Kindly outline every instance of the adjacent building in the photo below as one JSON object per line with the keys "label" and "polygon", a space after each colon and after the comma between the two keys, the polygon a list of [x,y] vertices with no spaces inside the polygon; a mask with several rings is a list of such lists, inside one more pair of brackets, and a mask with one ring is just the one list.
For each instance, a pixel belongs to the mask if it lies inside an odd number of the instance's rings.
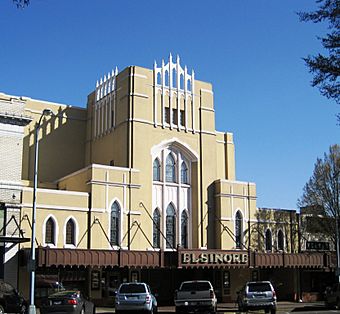
{"label": "adjacent building", "polygon": [[[181,65],[179,57],[174,60],[171,55],[168,60],[154,65],[153,69],[131,66],[119,72],[116,68],[97,81],[95,90],[89,95],[86,108],[82,108],[32,99],[1,95],[3,100],[22,103],[25,116],[31,117],[23,127],[20,205],[20,227],[26,238],[31,236],[35,122],[41,118],[42,111],[48,108],[54,112],[54,116],[43,117],[39,135],[39,157],[37,203],[37,297],[45,295],[55,282],[61,282],[65,285],[76,285],[87,292],[96,303],[112,304],[114,291],[121,282],[139,280],[147,281],[158,294],[161,302],[171,302],[174,291],[183,279],[210,279],[214,285],[220,300],[228,301],[235,300],[237,291],[248,280],[270,279],[276,285],[279,297],[287,299],[306,297],[312,286],[301,287],[302,276],[323,276],[333,268],[330,253],[320,252],[302,253],[299,244],[299,214],[294,210],[256,208],[256,183],[238,181],[235,169],[235,147],[232,133],[217,131],[215,127],[214,92],[210,83],[197,80],[194,72]],[[19,288],[27,294],[28,266],[30,243],[22,242],[18,255]]]}

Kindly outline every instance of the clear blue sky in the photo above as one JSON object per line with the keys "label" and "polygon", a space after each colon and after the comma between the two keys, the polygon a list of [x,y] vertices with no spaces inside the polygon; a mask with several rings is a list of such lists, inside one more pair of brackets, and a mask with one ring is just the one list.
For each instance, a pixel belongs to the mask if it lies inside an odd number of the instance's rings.
{"label": "clear blue sky", "polygon": [[321,158],[331,145],[339,142],[339,128],[335,116],[340,107],[318,94],[318,90],[310,86],[311,77],[301,58],[322,50],[316,37],[324,34],[326,25],[299,22],[296,11],[316,9],[315,0],[174,0],[170,1],[154,0],[127,0],[123,1],[103,0],[31,0],[31,6],[19,11],[10,0],[0,0],[0,92],[78,106],[86,106],[86,96],[94,89],[96,80],[116,66],[121,70],[130,65],[136,65],[152,68],[154,60],[159,62],[171,53],[180,55],[182,64],[194,69],[196,78],[213,83],[216,115],[216,130],[233,132],[236,149],[237,180],[257,183],[258,207],[294,208],[304,185],[311,176],[317,156]]}

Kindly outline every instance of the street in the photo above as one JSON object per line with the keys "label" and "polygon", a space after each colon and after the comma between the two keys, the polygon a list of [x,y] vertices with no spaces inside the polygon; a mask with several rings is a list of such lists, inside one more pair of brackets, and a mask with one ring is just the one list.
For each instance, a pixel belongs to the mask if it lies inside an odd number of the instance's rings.
{"label": "street", "polygon": [[[340,310],[330,309],[326,309],[323,303],[324,302],[305,303],[283,302],[279,302],[278,305],[277,314],[295,313],[298,314],[317,314],[336,313],[340,314]],[[224,303],[218,305],[218,313],[235,314],[240,314],[246,312],[237,312],[237,306],[233,303]],[[175,309],[174,306],[162,306],[158,308],[158,313],[175,313]],[[114,313],[114,308],[97,308],[95,313],[108,314]],[[264,313],[264,311],[249,311],[248,314],[257,314]]]}

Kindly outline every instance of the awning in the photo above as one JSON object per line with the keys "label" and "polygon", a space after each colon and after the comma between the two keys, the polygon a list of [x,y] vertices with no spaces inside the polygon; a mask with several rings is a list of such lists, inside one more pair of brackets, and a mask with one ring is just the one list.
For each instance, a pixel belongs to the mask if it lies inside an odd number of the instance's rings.
{"label": "awning", "polygon": [[32,239],[28,238],[13,236],[0,236],[0,243],[23,243],[28,242]]}
{"label": "awning", "polygon": [[39,267],[60,266],[71,266],[110,267],[116,266],[121,267],[142,267],[149,268],[164,267],[164,251],[139,251],[117,250],[79,249],[61,249],[55,248],[39,247],[37,250],[37,259]]}
{"label": "awning", "polygon": [[220,268],[224,269],[241,268],[289,268],[322,269],[327,270],[335,267],[333,255],[333,252],[322,253],[316,252],[287,253],[281,252],[276,253],[266,252],[215,250],[183,249],[169,252],[160,250],[156,251],[113,250],[87,249],[68,249],[58,248],[38,247],[36,251],[37,253],[37,263],[39,267],[61,266],[62,267],[70,266],[99,267],[120,267],[153,268],[167,267],[168,268]]}

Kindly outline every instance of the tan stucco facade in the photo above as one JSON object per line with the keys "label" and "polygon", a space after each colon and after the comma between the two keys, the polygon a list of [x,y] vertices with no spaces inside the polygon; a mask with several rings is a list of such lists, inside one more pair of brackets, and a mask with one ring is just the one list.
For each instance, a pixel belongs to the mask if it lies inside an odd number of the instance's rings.
{"label": "tan stucco facade", "polygon": [[[36,242],[38,250],[38,277],[45,279],[46,274],[60,281],[71,282],[75,280],[99,303],[103,297],[109,304],[113,299],[110,294],[121,281],[144,279],[159,290],[161,297],[169,303],[169,297],[182,279],[211,279],[219,291],[219,299],[226,301],[235,300],[237,292],[245,281],[263,279],[277,281],[279,295],[290,296],[299,289],[300,273],[294,267],[317,267],[324,270],[332,264],[321,254],[312,257],[308,254],[299,256],[298,215],[295,210],[257,208],[256,183],[238,181],[236,170],[235,145],[232,130],[222,131],[216,130],[215,119],[214,93],[212,84],[197,80],[194,73],[181,65],[179,58],[174,61],[170,55],[169,60],[154,65],[153,69],[131,66],[121,71],[112,71],[98,81],[95,88],[88,96],[86,108],[2,94],[1,98],[20,103],[30,123],[23,127],[21,183],[20,227],[25,237],[31,238],[33,197],[34,137],[36,123],[40,121],[39,132],[38,182],[36,208]],[[19,263],[20,289],[28,295],[28,254],[31,246],[29,241],[19,244],[24,257]],[[283,288],[281,282],[290,274],[295,279]],[[42,112],[49,108],[55,115],[42,116]],[[160,279],[171,283],[167,287],[160,287]],[[194,257],[193,264],[184,264],[188,256]],[[215,262],[215,256],[226,256],[225,260]],[[272,263],[279,270],[272,272]],[[211,263],[206,262],[207,255]]]}
{"label": "tan stucco facade", "polygon": [[[113,201],[118,202],[120,208],[119,227],[119,247],[143,250],[151,250],[153,224],[152,217],[156,205],[160,210],[161,217],[165,216],[168,203],[173,204],[176,212],[175,247],[181,245],[180,232],[181,225],[180,218],[182,209],[187,211],[189,221],[188,248],[204,248],[235,249],[235,240],[231,235],[235,230],[235,214],[238,210],[242,213],[244,242],[247,238],[248,221],[256,220],[256,187],[254,183],[236,181],[235,162],[235,149],[232,133],[216,132],[213,90],[211,84],[194,79],[194,74],[182,73],[180,64],[171,61],[162,68],[155,66],[154,70],[133,66],[129,67],[119,73],[114,73],[110,79],[106,77],[89,96],[86,109],[30,99],[26,99],[25,110],[34,119],[25,129],[23,168],[23,179],[27,186],[23,194],[23,216],[31,217],[33,163],[34,159],[34,127],[42,111],[49,107],[57,116],[43,117],[39,138],[39,179],[37,205],[37,243],[44,245],[44,222],[52,215],[58,227],[56,247],[64,247],[63,229],[67,217],[73,217],[77,223],[79,238],[87,232],[88,224],[96,221],[91,230],[91,237],[86,237],[75,247],[102,248],[112,248],[107,239],[110,234],[110,214]],[[175,157],[176,177],[173,182],[153,181],[153,163],[156,158],[164,158],[164,152],[173,153]],[[179,159],[187,162],[189,178],[185,185],[180,182]],[[165,82],[167,72],[163,69],[176,68],[181,70],[174,71],[169,82]],[[30,229],[28,221],[23,223],[24,230],[29,237]],[[161,170],[163,174],[166,161],[161,160]],[[166,233],[165,221],[161,226],[161,230]],[[156,73],[163,77],[158,83]],[[226,226],[232,233],[225,233]],[[166,244],[162,241],[161,248],[165,248]],[[184,75],[188,83],[183,84]]]}

